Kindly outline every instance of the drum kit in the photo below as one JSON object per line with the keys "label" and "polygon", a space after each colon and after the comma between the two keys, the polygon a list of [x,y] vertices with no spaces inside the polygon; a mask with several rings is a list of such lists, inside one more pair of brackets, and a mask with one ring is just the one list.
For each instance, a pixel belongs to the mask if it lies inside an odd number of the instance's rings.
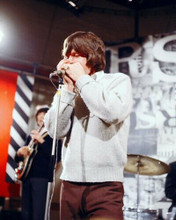
{"label": "drum kit", "polygon": [[124,171],[129,173],[136,174],[137,176],[137,203],[136,201],[137,207],[135,208],[129,208],[124,210],[124,220],[130,220],[134,219],[139,220],[153,220],[157,219],[157,211],[155,210],[151,210],[147,209],[143,210],[139,209],[139,194],[140,190],[139,183],[139,175],[145,175],[149,176],[160,175],[165,174],[169,172],[169,165],[161,161],[147,156],[132,154],[128,154],[128,157],[127,162],[125,166]]}

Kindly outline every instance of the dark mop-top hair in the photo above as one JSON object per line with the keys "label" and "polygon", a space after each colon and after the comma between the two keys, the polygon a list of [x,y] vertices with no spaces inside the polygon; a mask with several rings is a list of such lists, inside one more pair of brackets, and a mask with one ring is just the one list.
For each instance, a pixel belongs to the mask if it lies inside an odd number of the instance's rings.
{"label": "dark mop-top hair", "polygon": [[64,42],[63,47],[62,55],[65,57],[69,57],[70,54],[73,48],[78,54],[87,58],[87,66],[91,68],[92,71],[90,72],[95,72],[100,71],[105,69],[106,62],[105,59],[105,46],[102,40],[97,36],[94,33],[90,32],[78,31],[70,35],[66,38]]}

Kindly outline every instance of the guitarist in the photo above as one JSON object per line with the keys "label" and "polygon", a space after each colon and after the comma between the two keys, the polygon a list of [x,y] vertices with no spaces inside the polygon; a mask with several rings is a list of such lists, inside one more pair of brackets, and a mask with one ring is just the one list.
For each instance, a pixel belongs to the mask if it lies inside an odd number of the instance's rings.
{"label": "guitarist", "polygon": [[[49,171],[50,159],[52,148],[52,144],[53,140],[46,132],[44,125],[42,127],[44,117],[49,108],[46,104],[41,106],[37,106],[35,116],[36,121],[37,125],[41,128],[40,131],[36,130],[32,130],[30,135],[27,138],[26,142],[24,146],[18,149],[17,153],[15,158],[17,163],[29,155],[29,148],[28,144],[31,143],[31,139],[34,140],[34,147],[37,147],[37,152],[32,161],[29,171],[26,176],[22,180],[22,220],[44,220],[46,200],[48,182],[49,178]],[[60,161],[61,157],[61,140],[59,140],[57,148],[58,150],[57,157],[57,161]]]}

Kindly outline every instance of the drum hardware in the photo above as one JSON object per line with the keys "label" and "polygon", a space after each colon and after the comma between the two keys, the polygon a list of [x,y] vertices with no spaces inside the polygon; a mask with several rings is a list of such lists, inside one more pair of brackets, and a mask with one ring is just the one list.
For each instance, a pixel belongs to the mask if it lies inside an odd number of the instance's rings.
{"label": "drum hardware", "polygon": [[139,175],[146,175],[150,176],[157,175],[161,175],[169,172],[169,165],[168,165],[161,161],[147,156],[132,154],[128,154],[127,162],[125,166],[124,171],[127,172],[138,175],[137,176],[137,191],[136,214],[136,219],[139,220],[140,215],[141,211],[139,208],[139,191],[140,193],[139,184]]}
{"label": "drum hardware", "polygon": [[157,220],[157,210],[145,209],[139,209],[138,212],[136,208],[125,208],[124,211],[124,220],[136,220],[138,218],[140,220]]}

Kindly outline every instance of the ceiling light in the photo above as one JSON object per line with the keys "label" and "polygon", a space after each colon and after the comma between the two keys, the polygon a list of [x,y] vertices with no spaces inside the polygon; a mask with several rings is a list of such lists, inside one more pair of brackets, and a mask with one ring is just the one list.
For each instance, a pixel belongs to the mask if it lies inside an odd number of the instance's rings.
{"label": "ceiling light", "polygon": [[1,43],[4,37],[4,34],[2,30],[0,30],[0,43]]}
{"label": "ceiling light", "polygon": [[70,1],[67,2],[73,7],[76,7],[76,4],[74,2]]}

